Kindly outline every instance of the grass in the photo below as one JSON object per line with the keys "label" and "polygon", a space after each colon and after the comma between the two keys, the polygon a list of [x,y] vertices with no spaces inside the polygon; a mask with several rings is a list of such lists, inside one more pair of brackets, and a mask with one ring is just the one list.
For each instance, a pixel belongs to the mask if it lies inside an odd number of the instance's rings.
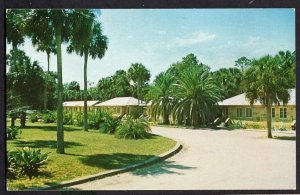
{"label": "grass", "polygon": [[81,127],[65,126],[64,139],[65,137],[65,150],[66,154],[56,154],[56,124],[27,123],[27,127],[23,129],[20,139],[7,141],[7,149],[9,151],[28,146],[33,148],[40,149],[44,152],[50,152],[48,165],[42,169],[42,175],[31,179],[25,177],[7,181],[8,190],[18,190],[54,184],[61,182],[113,169],[121,168],[131,164],[137,163],[154,156],[161,154],[175,146],[176,142],[170,139],[154,135],[151,139],[139,140],[129,140],[117,139],[112,135],[102,134],[97,131],[84,132]]}

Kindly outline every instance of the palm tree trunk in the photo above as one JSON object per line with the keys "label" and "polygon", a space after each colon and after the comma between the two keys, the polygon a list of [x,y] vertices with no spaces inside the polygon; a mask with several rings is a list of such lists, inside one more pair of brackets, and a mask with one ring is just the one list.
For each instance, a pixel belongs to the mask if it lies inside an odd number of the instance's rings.
{"label": "palm tree trunk", "polygon": [[166,107],[165,102],[162,104],[164,104],[163,113],[163,124],[167,124],[168,126],[169,122],[169,114]]}
{"label": "palm tree trunk", "polygon": [[44,97],[44,109],[46,112],[47,108],[47,91],[49,75],[50,60],[50,54],[51,53],[47,52],[47,63],[48,67],[47,72],[47,76],[45,82]]}
{"label": "palm tree trunk", "polygon": [[87,66],[88,54],[86,51],[84,54],[84,131],[88,131],[87,113]]}
{"label": "palm tree trunk", "polygon": [[61,30],[62,26],[60,25],[59,24],[56,28],[56,32],[55,34],[56,38],[57,56],[57,69],[58,83],[57,98],[58,96],[57,115],[57,148],[56,152],[60,154],[63,154],[64,152],[64,141],[63,122],[63,116],[62,97],[63,90],[62,79],[62,62],[61,43]]}
{"label": "palm tree trunk", "polygon": [[272,134],[271,123],[271,107],[270,98],[268,98],[267,107],[266,105],[267,113],[267,124],[268,134],[268,138],[272,138]]}

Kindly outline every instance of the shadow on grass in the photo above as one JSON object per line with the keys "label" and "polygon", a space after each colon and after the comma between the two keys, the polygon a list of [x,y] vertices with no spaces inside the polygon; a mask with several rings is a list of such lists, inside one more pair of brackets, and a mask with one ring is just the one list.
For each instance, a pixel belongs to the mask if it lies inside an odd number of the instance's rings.
{"label": "shadow on grass", "polygon": [[183,174],[176,171],[179,170],[184,170],[195,169],[195,167],[191,167],[178,164],[176,164],[172,161],[163,161],[163,162],[156,164],[152,165],[152,166],[132,171],[132,172],[134,175],[143,176],[152,175],[171,174],[176,174],[180,175]]}
{"label": "shadow on grass", "polygon": [[113,169],[122,168],[132,164],[135,164],[143,161],[152,157],[154,157],[154,155],[139,155],[124,153],[114,153],[112,154],[100,154],[85,156],[81,158],[80,159],[82,163],[89,166],[102,168],[105,169]]}
{"label": "shadow on grass", "polygon": [[[49,126],[46,124],[44,125],[40,124],[42,125],[37,125],[27,126],[24,128],[22,129],[40,129],[46,131],[57,131],[57,127],[56,125],[54,126]],[[64,131],[79,131],[82,130],[78,127],[74,127],[64,126]]]}
{"label": "shadow on grass", "polygon": [[296,140],[296,136],[274,136],[273,139],[283,140],[287,140],[294,141]]}
{"label": "shadow on grass", "polygon": [[[40,148],[56,148],[57,146],[57,141],[51,140],[43,140],[25,141],[17,140],[13,143],[18,147],[23,147]],[[77,146],[86,146],[80,143],[76,142],[65,141],[64,144],[65,144],[65,148],[71,148]]]}

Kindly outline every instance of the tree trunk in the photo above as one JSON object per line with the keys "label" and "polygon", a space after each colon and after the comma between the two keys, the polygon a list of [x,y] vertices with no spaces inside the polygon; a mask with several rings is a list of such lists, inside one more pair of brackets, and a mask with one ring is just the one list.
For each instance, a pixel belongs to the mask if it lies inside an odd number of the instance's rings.
{"label": "tree trunk", "polygon": [[169,115],[166,107],[164,104],[163,113],[163,124],[167,124],[168,126],[169,122]]}
{"label": "tree trunk", "polygon": [[26,126],[26,113],[27,112],[23,111],[21,112],[20,123],[21,124],[20,127],[23,128]]}
{"label": "tree trunk", "polygon": [[63,154],[64,152],[64,141],[63,122],[63,116],[62,97],[63,90],[62,77],[62,62],[61,43],[61,30],[62,26],[60,25],[59,24],[56,28],[56,35],[55,33],[56,38],[57,56],[57,69],[58,83],[57,98],[58,96],[57,115],[57,148],[56,152],[60,154]]}
{"label": "tree trunk", "polygon": [[86,51],[84,54],[84,131],[88,131],[88,127],[87,114],[87,66],[88,54]]}
{"label": "tree trunk", "polygon": [[272,138],[272,134],[271,123],[271,106],[270,99],[269,97],[266,108],[267,114],[267,124],[268,134],[268,138]]}
{"label": "tree trunk", "polygon": [[44,97],[44,109],[46,112],[47,108],[47,91],[48,83],[49,75],[50,59],[50,54],[51,53],[47,52],[47,63],[48,67],[47,70],[47,74],[45,82]]}
{"label": "tree trunk", "polygon": [[11,119],[11,127],[15,127],[15,122],[16,116],[15,118],[15,113],[11,113],[10,115]]}

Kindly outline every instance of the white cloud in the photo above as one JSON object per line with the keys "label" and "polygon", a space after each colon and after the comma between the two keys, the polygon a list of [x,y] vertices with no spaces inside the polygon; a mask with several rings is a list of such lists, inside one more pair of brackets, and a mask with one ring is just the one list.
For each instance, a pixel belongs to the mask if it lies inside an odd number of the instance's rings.
{"label": "white cloud", "polygon": [[127,38],[128,39],[132,39],[134,37],[132,35],[128,35]]}
{"label": "white cloud", "polygon": [[189,34],[183,37],[176,37],[173,42],[174,45],[181,46],[189,46],[200,43],[211,41],[215,39],[216,35],[211,33],[198,32],[194,32],[196,33]]}

